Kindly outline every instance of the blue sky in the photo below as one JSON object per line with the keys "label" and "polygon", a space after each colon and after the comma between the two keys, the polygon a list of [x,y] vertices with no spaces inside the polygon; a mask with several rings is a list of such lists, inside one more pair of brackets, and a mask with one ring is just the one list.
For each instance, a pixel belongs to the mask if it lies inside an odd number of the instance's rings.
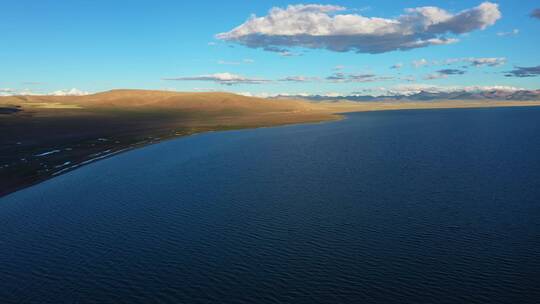
{"label": "blue sky", "polygon": [[[112,1],[7,0],[3,2],[0,18],[1,39],[0,52],[0,89],[44,93],[74,88],[93,93],[116,88],[171,89],[181,91],[206,90],[276,94],[281,93],[306,93],[313,94],[365,92],[399,87],[444,86],[508,86],[536,89],[540,87],[536,71],[528,77],[506,77],[505,72],[521,67],[536,67],[540,65],[540,19],[531,17],[532,11],[540,6],[539,1],[494,1],[502,17],[466,31],[460,34],[441,32],[437,34],[460,42],[414,48],[405,51],[391,49],[372,53],[371,49],[366,50],[359,34],[367,25],[350,24],[350,28],[360,28],[352,34],[360,38],[348,44],[350,51],[337,50],[331,39],[320,39],[297,43],[298,39],[280,38],[280,45],[275,45],[276,35],[284,28],[251,28],[249,34],[228,39],[217,39],[216,34],[229,32],[247,21],[251,14],[266,18],[273,7],[280,7],[294,19],[296,12],[286,10],[288,5],[318,3],[302,1]],[[453,15],[478,7],[483,1],[336,1],[321,3],[343,8],[326,13],[313,8],[304,14],[325,14],[332,18],[338,15],[356,15],[396,20],[409,8],[436,6]],[[500,60],[493,64],[478,63],[480,59]],[[288,53],[267,51],[272,48],[287,49]],[[417,67],[412,63],[423,59],[428,63]],[[424,31],[416,34],[421,38],[430,33]],[[390,68],[397,63],[402,63],[401,69]],[[446,23],[449,28],[460,25]]]}

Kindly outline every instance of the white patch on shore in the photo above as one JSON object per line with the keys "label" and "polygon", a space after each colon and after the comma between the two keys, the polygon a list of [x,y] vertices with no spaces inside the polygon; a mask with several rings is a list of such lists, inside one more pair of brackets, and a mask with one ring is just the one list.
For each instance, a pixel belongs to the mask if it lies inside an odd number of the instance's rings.
{"label": "white patch on shore", "polygon": [[33,156],[38,157],[42,157],[57,153],[62,152],[59,150],[51,150],[53,151],[44,152]]}

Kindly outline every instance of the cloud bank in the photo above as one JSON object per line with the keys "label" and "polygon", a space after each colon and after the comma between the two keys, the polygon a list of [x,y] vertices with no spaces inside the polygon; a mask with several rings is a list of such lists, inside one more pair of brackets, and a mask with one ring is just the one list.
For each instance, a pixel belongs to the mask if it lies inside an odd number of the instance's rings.
{"label": "cloud bank", "polygon": [[485,2],[476,7],[453,14],[437,7],[422,7],[406,9],[404,14],[394,19],[374,17],[367,17],[357,14],[350,14],[342,13],[347,9],[341,6],[312,4],[304,5],[290,5],[286,8],[272,8],[266,16],[260,17],[252,16],[244,23],[230,31],[216,35],[217,39],[242,45],[252,48],[261,48],[268,51],[278,51],[282,53],[292,47],[299,47],[315,49],[325,49],[339,52],[380,53],[454,43],[459,40],[450,36],[467,33],[477,30],[482,30],[494,24],[502,17],[497,4],[489,2]]}
{"label": "cloud bank", "polygon": [[424,92],[436,94],[439,93],[472,92],[486,92],[493,91],[514,92],[524,90],[524,88],[519,87],[494,85],[496,86],[445,86],[426,84],[419,83],[417,84],[403,84],[388,88],[383,87],[369,88],[359,92],[354,92],[350,95],[366,95],[378,96],[401,95],[407,96],[417,94]]}

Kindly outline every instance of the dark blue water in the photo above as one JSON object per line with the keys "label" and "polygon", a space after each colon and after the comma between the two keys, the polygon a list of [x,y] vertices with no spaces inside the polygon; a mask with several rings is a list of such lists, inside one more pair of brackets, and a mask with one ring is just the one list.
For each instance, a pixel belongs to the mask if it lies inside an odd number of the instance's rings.
{"label": "dark blue water", "polygon": [[0,303],[445,303],[537,303],[540,299],[540,108],[401,111],[351,114],[341,122],[205,134],[154,145],[95,163],[0,200]]}

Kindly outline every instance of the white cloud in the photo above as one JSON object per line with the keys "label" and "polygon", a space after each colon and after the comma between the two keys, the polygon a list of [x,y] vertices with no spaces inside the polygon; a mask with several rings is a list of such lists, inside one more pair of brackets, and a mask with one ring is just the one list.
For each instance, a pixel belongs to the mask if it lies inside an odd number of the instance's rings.
{"label": "white cloud", "polygon": [[265,83],[269,82],[269,80],[258,78],[252,78],[234,74],[230,73],[215,73],[215,74],[195,76],[186,77],[170,78],[165,78],[162,80],[179,81],[206,81],[215,82],[224,85],[249,84],[258,84]]}
{"label": "white cloud", "polygon": [[253,48],[262,48],[268,51],[278,51],[283,54],[289,47],[300,47],[318,49],[325,49],[341,52],[352,51],[360,53],[379,53],[453,43],[459,41],[449,35],[457,35],[483,29],[494,24],[501,16],[498,5],[490,2],[485,2],[476,7],[452,14],[440,8],[434,7],[423,7],[407,9],[404,14],[394,19],[375,17],[366,17],[359,14],[353,14],[341,13],[347,9],[341,6],[312,4],[304,5],[290,5],[286,8],[272,8],[266,16],[260,17],[252,16],[244,23],[230,31],[216,35],[217,39],[240,44]]}

